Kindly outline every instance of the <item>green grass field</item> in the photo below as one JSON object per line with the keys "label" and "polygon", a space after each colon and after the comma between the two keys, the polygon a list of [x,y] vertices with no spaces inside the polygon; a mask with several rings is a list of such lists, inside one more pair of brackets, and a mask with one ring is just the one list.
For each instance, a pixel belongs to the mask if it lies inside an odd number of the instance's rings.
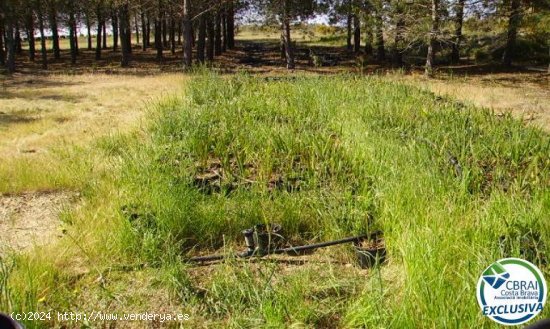
{"label": "green grass field", "polygon": [[[550,278],[545,241],[549,241],[550,185],[550,136],[509,116],[496,117],[493,113],[378,77],[340,76],[271,80],[243,75],[224,77],[202,72],[191,80],[184,95],[169,97],[150,108],[147,123],[139,131],[103,138],[88,149],[72,150],[93,156],[105,168],[83,186],[83,203],[77,208],[62,214],[66,236],[57,243],[28,254],[16,254],[0,260],[0,308],[21,311],[69,310],[178,311],[190,314],[189,327],[358,328],[488,328],[497,326],[480,313],[474,289],[482,270],[501,257],[521,257],[536,263]],[[379,229],[385,232],[389,262],[376,269],[360,270],[353,266],[355,258],[349,245],[328,249],[311,256],[312,261],[298,266],[267,259],[260,261],[231,261],[209,267],[192,267],[184,259],[197,254],[239,251],[244,247],[240,232],[257,223],[282,223],[286,237],[296,244],[321,241]],[[96,328],[98,323],[62,323],[54,319],[48,322],[26,321],[27,328],[73,327]],[[548,307],[540,317],[550,317]]]}

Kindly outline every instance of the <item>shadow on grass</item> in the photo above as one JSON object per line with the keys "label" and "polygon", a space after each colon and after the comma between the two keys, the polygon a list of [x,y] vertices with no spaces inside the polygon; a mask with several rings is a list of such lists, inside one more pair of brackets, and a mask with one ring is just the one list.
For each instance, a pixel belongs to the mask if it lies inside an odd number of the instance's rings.
{"label": "shadow on grass", "polygon": [[[183,72],[183,57],[182,46],[178,44],[174,53],[168,48],[163,50],[162,59],[158,59],[156,50],[152,48],[142,50],[140,46],[134,46],[129,67],[124,68],[120,67],[121,53],[110,48],[102,50],[101,59],[95,60],[95,50],[81,49],[76,64],[71,64],[69,50],[62,50],[60,59],[54,59],[51,50],[48,54],[48,70],[43,70],[39,57],[33,62],[28,60],[28,55],[25,51],[17,57],[18,75],[34,75],[33,79],[20,79],[20,84],[29,84],[46,85],[48,82],[41,82],[38,76],[64,74],[70,75],[91,74],[104,74],[142,76],[149,76],[161,73],[174,73]],[[298,71],[316,74],[338,74],[345,73],[384,74],[400,69],[405,73],[423,74],[424,58],[419,56],[404,56],[404,67],[395,67],[389,59],[385,61],[378,61],[371,55],[349,51],[345,46],[329,44],[325,45],[319,43],[334,40],[321,37],[319,42],[295,40],[296,70],[290,72]],[[243,72],[260,75],[287,72],[285,60],[281,53],[280,42],[276,39],[257,37],[259,39],[237,40],[235,49],[229,50],[206,65],[224,74],[232,74]],[[479,64],[469,61],[456,65],[441,65],[436,67],[436,79],[446,79],[452,76],[488,76],[491,81],[521,88],[520,82],[525,82],[525,77],[516,77],[519,72],[529,76],[528,81],[543,86],[547,84],[547,73],[530,71],[525,67],[517,66],[508,68],[496,63]],[[360,55],[362,64],[359,68],[357,59]],[[192,58],[196,58],[196,50],[194,49]]]}
{"label": "shadow on grass", "polygon": [[9,114],[1,112],[0,113],[0,127],[4,127],[9,125],[18,124],[24,124],[33,122],[37,120],[37,118],[31,117],[15,114]]}

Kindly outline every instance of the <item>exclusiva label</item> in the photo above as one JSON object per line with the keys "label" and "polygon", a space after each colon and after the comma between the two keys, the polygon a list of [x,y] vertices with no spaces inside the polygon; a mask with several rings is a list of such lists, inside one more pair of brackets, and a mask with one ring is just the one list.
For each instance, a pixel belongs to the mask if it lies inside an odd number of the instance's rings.
{"label": "exclusiva label", "polygon": [[477,287],[477,298],[483,314],[487,316],[496,322],[505,325],[517,325],[525,323],[532,319],[541,312],[546,301],[547,293],[547,286],[541,271],[536,266],[529,262],[521,259],[513,258],[506,258],[498,261],[492,264],[484,271],[479,279]]}

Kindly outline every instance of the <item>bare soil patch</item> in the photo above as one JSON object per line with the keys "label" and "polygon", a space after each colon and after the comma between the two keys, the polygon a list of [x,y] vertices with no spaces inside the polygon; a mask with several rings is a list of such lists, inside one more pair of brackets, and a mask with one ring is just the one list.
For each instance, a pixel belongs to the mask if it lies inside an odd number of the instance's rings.
{"label": "bare soil patch", "polygon": [[34,246],[41,246],[50,244],[58,238],[62,236],[62,223],[59,217],[60,213],[78,199],[78,194],[73,192],[36,192],[16,195],[10,195],[0,196],[0,233],[0,254],[10,251],[19,251],[28,249]]}

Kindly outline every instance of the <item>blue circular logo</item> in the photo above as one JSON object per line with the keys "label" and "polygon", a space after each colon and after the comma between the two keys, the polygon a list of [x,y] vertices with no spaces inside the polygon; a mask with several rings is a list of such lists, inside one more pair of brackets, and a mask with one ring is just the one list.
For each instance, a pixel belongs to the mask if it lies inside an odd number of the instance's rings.
{"label": "blue circular logo", "polygon": [[530,320],[539,314],[542,310],[546,301],[547,293],[547,287],[542,272],[533,264],[527,261],[516,258],[506,258],[498,261],[489,266],[482,274],[477,285],[477,298],[483,314],[487,316],[497,323],[504,325],[517,325],[522,324]]}

